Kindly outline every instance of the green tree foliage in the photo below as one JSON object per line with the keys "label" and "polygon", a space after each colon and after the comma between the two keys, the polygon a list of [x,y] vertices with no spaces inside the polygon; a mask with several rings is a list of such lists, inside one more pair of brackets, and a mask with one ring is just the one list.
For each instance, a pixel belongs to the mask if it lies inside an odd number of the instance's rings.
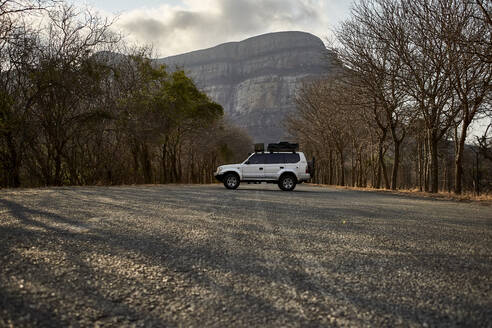
{"label": "green tree foliage", "polygon": [[[185,140],[198,130],[214,128],[217,123],[223,115],[223,110],[221,106],[211,101],[204,93],[199,91],[191,79],[181,69],[168,74],[165,66],[154,67],[149,59],[138,56],[128,57],[130,64],[135,70],[131,75],[133,80],[131,89],[118,100],[119,108],[118,121],[126,136],[127,141],[131,148],[131,152],[133,167],[133,175],[135,182],[153,183],[180,182],[183,175],[182,168],[183,146]],[[153,174],[155,164],[152,159],[159,153],[161,170],[159,174]],[[129,79],[126,74],[120,74],[117,79],[117,83],[128,84]]]}

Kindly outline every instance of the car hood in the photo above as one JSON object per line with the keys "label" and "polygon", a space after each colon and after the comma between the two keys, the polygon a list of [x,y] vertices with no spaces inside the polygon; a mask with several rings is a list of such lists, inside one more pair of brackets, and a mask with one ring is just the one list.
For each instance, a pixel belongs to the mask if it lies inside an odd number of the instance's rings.
{"label": "car hood", "polygon": [[241,163],[237,163],[239,164],[229,164],[220,166],[217,168],[217,172],[219,172],[231,169],[240,169]]}

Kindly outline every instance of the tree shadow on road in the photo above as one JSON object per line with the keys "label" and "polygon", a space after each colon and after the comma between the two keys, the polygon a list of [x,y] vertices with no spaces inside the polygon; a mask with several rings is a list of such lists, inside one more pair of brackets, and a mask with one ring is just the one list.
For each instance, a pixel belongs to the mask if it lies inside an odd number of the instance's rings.
{"label": "tree shadow on road", "polygon": [[[460,292],[430,287],[423,282],[433,276],[437,279],[449,279],[451,286],[458,282],[474,288],[490,288],[490,279],[482,276],[491,265],[490,257],[481,253],[471,256],[465,252],[449,254],[434,246],[431,253],[422,253],[417,246],[421,243],[431,245],[440,241],[436,238],[449,239],[453,231],[435,225],[427,226],[431,231],[419,228],[417,218],[412,225],[404,225],[407,232],[396,238],[394,232],[401,227],[401,221],[388,223],[374,223],[377,227],[363,226],[376,217],[373,212],[360,209],[320,208],[316,217],[295,205],[263,208],[264,217],[247,217],[252,214],[240,206],[235,210],[225,203],[210,204],[206,196],[192,206],[195,216],[183,217],[180,212],[163,216],[144,205],[154,203],[148,195],[136,195],[124,190],[108,196],[116,202],[109,205],[113,210],[139,213],[139,226],[119,220],[92,224],[85,219],[99,215],[98,208],[109,203],[95,200],[92,210],[83,206],[90,194],[71,193],[72,216],[40,210],[14,201],[0,199],[0,204],[9,210],[10,223],[0,226],[0,260],[12,272],[37,286],[43,286],[64,296],[59,300],[53,300],[49,311],[36,317],[36,310],[29,307],[30,301],[41,302],[36,294],[12,285],[9,273],[1,273],[0,290],[3,300],[14,300],[6,312],[28,313],[42,321],[52,318],[63,324],[62,314],[74,308],[64,303],[75,298],[85,311],[81,319],[104,322],[114,317],[146,324],[185,325],[211,322],[224,318],[231,321],[242,313],[249,313],[242,325],[297,323],[301,325],[326,325],[332,316],[356,325],[394,325],[400,319],[416,324],[427,322],[480,326],[492,313],[484,307],[484,299],[470,299]],[[178,208],[186,201],[186,193],[162,198],[166,204]],[[45,251],[45,257],[25,251],[32,247]],[[341,223],[343,217],[358,217],[358,222]],[[51,262],[50,256],[65,256],[62,262]],[[158,289],[161,297],[141,292]],[[86,228],[87,232],[74,232],[70,226]],[[483,267],[468,267],[471,258]],[[107,264],[97,265],[99,258],[107,259]],[[132,277],[134,267],[143,272]],[[11,313],[11,320],[19,322],[19,317]],[[113,294],[108,289],[108,284],[114,284]],[[466,240],[455,239],[457,246]],[[197,295],[190,293],[194,289],[200,290]]]}

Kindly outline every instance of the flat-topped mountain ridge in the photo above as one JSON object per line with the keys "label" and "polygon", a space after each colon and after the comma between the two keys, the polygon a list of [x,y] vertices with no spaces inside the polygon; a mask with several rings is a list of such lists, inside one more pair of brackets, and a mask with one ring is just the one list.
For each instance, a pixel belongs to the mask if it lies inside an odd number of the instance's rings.
{"label": "flat-topped mountain ridge", "polygon": [[278,32],[265,34],[248,38],[242,41],[230,42],[225,43],[212,47],[167,57],[159,60],[172,64],[181,64],[185,63],[191,65],[209,62],[226,60],[231,61],[240,61],[252,57],[281,51],[286,49],[305,48],[313,47],[317,49],[324,48],[323,42],[317,37],[311,34],[304,32]]}
{"label": "flat-topped mountain ridge", "polygon": [[289,137],[283,123],[286,115],[295,109],[295,95],[303,80],[317,78],[330,74],[335,67],[321,39],[309,33],[295,31],[270,33],[249,38],[242,41],[224,43],[211,48],[199,50],[155,60],[160,64],[166,64],[170,69],[183,68],[194,80],[199,88],[215,101],[224,107],[226,117],[249,133],[255,142],[275,142]]}

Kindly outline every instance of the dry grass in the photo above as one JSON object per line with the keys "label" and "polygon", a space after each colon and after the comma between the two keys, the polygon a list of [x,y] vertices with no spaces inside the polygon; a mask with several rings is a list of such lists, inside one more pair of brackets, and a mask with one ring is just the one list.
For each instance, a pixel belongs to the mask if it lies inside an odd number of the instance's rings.
{"label": "dry grass", "polygon": [[445,199],[459,201],[477,202],[483,205],[492,205],[492,194],[488,193],[486,194],[476,195],[470,192],[466,192],[461,195],[457,195],[453,193],[444,192],[432,193],[419,191],[418,189],[401,189],[397,190],[383,189],[385,188],[378,189],[370,187],[361,187],[339,186],[328,185],[318,184],[311,184],[313,185],[325,187],[334,187],[338,189],[356,190],[374,192],[378,192],[398,194],[412,196],[425,197],[437,199]]}

